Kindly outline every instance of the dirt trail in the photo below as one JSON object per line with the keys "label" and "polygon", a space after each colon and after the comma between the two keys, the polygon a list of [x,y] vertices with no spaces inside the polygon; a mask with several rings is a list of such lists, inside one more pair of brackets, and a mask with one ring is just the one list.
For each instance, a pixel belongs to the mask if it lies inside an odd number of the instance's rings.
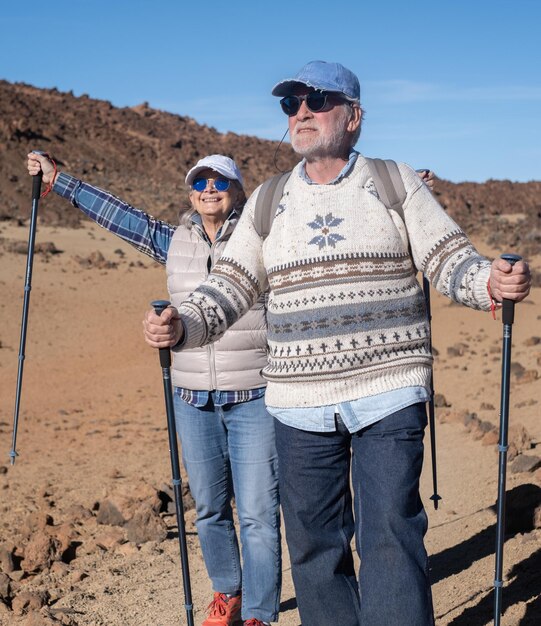
{"label": "dirt trail", "polygon": [[[156,355],[142,341],[141,319],[149,301],[166,296],[163,269],[92,224],[79,229],[39,227],[38,243],[52,242],[61,253],[37,253],[35,262],[18,441],[19,459],[14,467],[8,467],[26,255],[14,252],[14,241],[27,241],[27,228],[0,223],[0,307],[2,314],[0,338],[0,625],[167,626],[184,622],[175,517],[163,511],[164,485],[171,482],[160,370]],[[489,315],[463,309],[433,296],[434,345],[438,353],[435,374],[437,392],[444,395],[438,413],[439,486],[443,500],[438,511],[431,509],[430,457],[427,452],[422,490],[430,521],[427,543],[431,558],[434,600],[438,626],[479,626],[491,623],[494,568],[494,503],[497,490],[497,458],[495,440],[499,406],[501,323],[492,321]],[[540,384],[538,371],[541,364],[540,293],[538,288],[518,310],[514,338],[511,410],[513,453],[521,452],[510,464],[507,486],[525,508],[510,507],[513,526],[505,547],[504,626],[541,623],[541,470],[512,472],[518,461],[535,468],[535,457],[541,457]],[[186,514],[196,623],[201,624],[211,591],[202,562],[191,508]],[[102,523],[106,501],[149,514],[138,527]],[[299,625],[286,551],[280,625]],[[154,539],[138,542],[128,540],[129,533],[148,531]],[[39,535],[47,549],[32,540]]]}

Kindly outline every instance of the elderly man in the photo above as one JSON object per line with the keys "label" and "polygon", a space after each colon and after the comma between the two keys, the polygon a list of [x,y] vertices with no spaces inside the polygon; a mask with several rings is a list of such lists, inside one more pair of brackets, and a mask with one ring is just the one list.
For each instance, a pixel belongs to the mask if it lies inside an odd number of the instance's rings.
{"label": "elderly man", "polygon": [[[279,485],[299,611],[305,626],[422,626],[434,624],[427,556],[423,541],[428,522],[419,494],[429,382],[432,360],[423,295],[415,275],[421,270],[439,292],[469,307],[487,311],[504,298],[520,301],[529,293],[530,277],[527,265],[521,261],[513,266],[500,259],[492,262],[481,256],[411,168],[400,163],[399,170],[408,194],[403,205],[404,222],[392,214],[380,199],[364,157],[352,149],[359,137],[362,115],[358,77],[340,64],[313,61],[301,69],[295,77],[279,82],[273,90],[288,118],[292,147],[302,158],[286,184],[269,236],[263,240],[254,227],[255,190],[223,255],[206,282],[177,310],[170,307],[159,318],[150,310],[144,320],[146,341],[154,347],[176,346],[178,350],[214,341],[249,308],[269,285],[268,322],[269,362],[263,373],[268,382],[266,399],[269,411],[274,415],[279,463]],[[350,545],[354,533],[361,563],[357,582]]]}

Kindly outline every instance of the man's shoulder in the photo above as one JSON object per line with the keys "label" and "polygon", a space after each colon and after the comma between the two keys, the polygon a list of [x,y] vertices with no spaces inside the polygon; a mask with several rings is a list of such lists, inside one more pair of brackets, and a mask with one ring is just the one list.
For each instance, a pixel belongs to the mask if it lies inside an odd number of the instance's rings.
{"label": "man's shoulder", "polygon": [[422,186],[422,181],[419,175],[415,170],[415,169],[408,164],[403,162],[396,162],[401,176],[405,186],[408,192],[412,192]]}

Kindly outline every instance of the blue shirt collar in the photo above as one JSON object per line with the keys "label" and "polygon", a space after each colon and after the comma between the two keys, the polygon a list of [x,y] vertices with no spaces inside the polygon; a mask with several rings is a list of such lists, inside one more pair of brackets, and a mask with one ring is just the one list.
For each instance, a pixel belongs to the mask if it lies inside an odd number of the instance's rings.
{"label": "blue shirt collar", "polygon": [[[356,150],[352,149],[350,153],[348,161],[337,176],[326,184],[335,184],[341,181],[344,177],[348,175],[353,168],[359,154]],[[306,183],[311,185],[316,183],[310,179],[306,172],[306,158],[301,161],[300,176]]]}

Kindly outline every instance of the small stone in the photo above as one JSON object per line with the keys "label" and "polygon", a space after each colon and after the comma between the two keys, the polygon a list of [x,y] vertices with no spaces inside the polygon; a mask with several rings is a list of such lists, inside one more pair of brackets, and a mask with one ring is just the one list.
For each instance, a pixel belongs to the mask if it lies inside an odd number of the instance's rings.
{"label": "small stone", "polygon": [[0,573],[0,600],[6,603],[10,600],[11,582],[10,578],[6,574]]}
{"label": "small stone", "polygon": [[117,546],[126,541],[124,531],[120,528],[116,527],[112,527],[106,530],[105,530],[95,537],[95,541],[96,545],[106,551],[113,550]]}
{"label": "small stone", "polygon": [[514,406],[516,408],[523,408],[528,406],[532,406],[537,405],[538,401],[532,398],[528,398],[530,399],[522,401],[516,403]]}
{"label": "small stone", "polygon": [[77,524],[81,524],[83,521],[93,517],[91,511],[87,508],[79,504],[73,504],[66,510],[64,518],[66,522],[69,522]]}
{"label": "small stone", "polygon": [[59,577],[62,577],[69,573],[69,566],[65,563],[60,561],[56,561],[52,563],[49,571]]}
{"label": "small stone", "polygon": [[525,450],[531,449],[532,442],[531,438],[526,430],[522,425],[512,424],[509,429],[508,439],[509,443],[508,456],[509,463],[519,454]]}
{"label": "small stone", "polygon": [[117,547],[116,552],[124,556],[131,556],[137,554],[139,551],[137,544],[128,542]]}
{"label": "small stone", "polygon": [[456,344],[448,347],[447,350],[447,355],[453,357],[464,356],[465,352],[469,348],[468,344],[462,343],[458,343]]}
{"label": "small stone", "polygon": [[512,362],[510,366],[510,373],[514,375],[515,376],[520,376],[525,370],[525,368],[521,363],[517,362]]}
{"label": "small stone", "polygon": [[61,554],[60,543],[57,539],[50,536],[45,531],[38,531],[31,538],[25,549],[25,557],[21,563],[21,568],[25,571],[30,573],[46,569],[50,566],[53,561],[60,559]]}
{"label": "small stone", "polygon": [[541,458],[535,455],[531,455],[519,454],[513,461],[510,467],[512,473],[519,473],[534,472],[541,467]]}
{"label": "small stone", "polygon": [[434,396],[434,406],[438,408],[443,408],[443,407],[447,408],[452,406],[451,405],[447,400],[444,395],[440,393],[436,393]]}
{"label": "small stone", "polygon": [[517,374],[515,380],[517,384],[527,384],[533,382],[539,378],[539,374],[537,370],[533,369],[528,370],[524,370],[521,374]]}
{"label": "small stone", "polygon": [[5,602],[0,601],[0,624],[4,624],[8,625],[8,624],[12,623],[13,618],[13,614],[6,604],[3,603]]}
{"label": "small stone", "polygon": [[482,402],[480,408],[482,410],[487,410],[494,411],[495,409],[494,405],[490,404],[492,403]]}
{"label": "small stone", "polygon": [[[47,609],[47,607],[43,607],[39,612],[33,611],[29,613],[25,621],[23,622],[23,626],[58,626],[65,623],[61,620],[60,622],[53,618],[51,614]],[[73,622],[67,622],[71,624]]]}
{"label": "small stone", "polygon": [[495,445],[497,444],[499,440],[499,436],[497,431],[494,429],[485,433],[483,436],[481,440],[482,445],[486,446]]}
{"label": "small stone", "polygon": [[167,537],[167,526],[161,517],[147,503],[143,503],[136,512],[134,516],[127,524],[128,536],[129,541],[138,544],[153,541],[161,542]]}
{"label": "small stone", "polygon": [[99,524],[115,526],[123,526],[126,521],[117,507],[111,501],[106,499],[100,502],[99,509],[96,519]]}
{"label": "small stone", "polygon": [[48,526],[53,526],[54,521],[51,515],[40,509],[29,514],[26,518],[24,523],[21,528],[21,533],[26,537],[31,537],[36,531],[43,530]]}
{"label": "small stone", "polygon": [[40,591],[42,592],[34,591],[33,592],[27,591],[23,591],[14,598],[12,602],[12,610],[15,615],[23,615],[31,611],[37,611],[47,604],[49,596],[48,591]]}
{"label": "small stone", "polygon": [[4,545],[0,547],[0,571],[8,574],[14,571],[15,569],[13,554],[13,547]]}
{"label": "small stone", "polygon": [[[86,578],[88,578],[88,574],[84,571],[76,570],[71,573],[71,579],[73,583],[77,583],[80,582]],[[128,544],[123,544],[126,545],[130,545]]]}
{"label": "small stone", "polygon": [[472,413],[466,412],[463,419],[463,423],[466,428],[470,431],[476,429],[480,421],[476,414]]}
{"label": "small stone", "polygon": [[465,423],[467,416],[471,414],[466,411],[446,411],[441,413],[438,418],[441,423],[454,423],[452,422],[461,423]]}

